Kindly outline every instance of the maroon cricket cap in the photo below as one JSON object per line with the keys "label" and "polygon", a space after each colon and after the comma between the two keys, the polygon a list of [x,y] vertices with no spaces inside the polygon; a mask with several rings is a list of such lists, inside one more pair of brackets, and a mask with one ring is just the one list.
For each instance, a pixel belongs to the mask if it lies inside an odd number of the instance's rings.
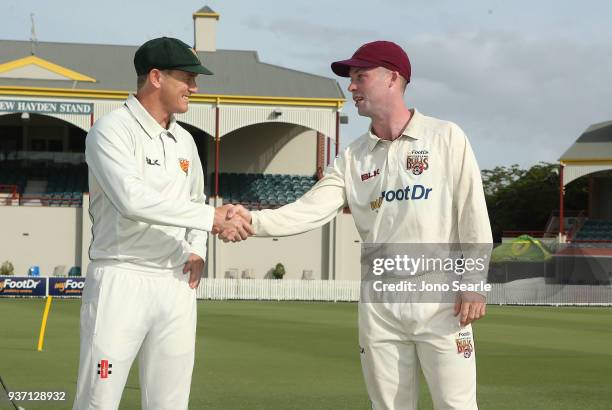
{"label": "maroon cricket cap", "polygon": [[333,62],[331,66],[332,71],[339,76],[344,77],[349,77],[349,72],[351,67],[367,68],[384,67],[392,71],[396,71],[410,83],[411,69],[409,58],[403,49],[395,43],[387,41],[374,41],[363,45],[356,51],[350,59]]}

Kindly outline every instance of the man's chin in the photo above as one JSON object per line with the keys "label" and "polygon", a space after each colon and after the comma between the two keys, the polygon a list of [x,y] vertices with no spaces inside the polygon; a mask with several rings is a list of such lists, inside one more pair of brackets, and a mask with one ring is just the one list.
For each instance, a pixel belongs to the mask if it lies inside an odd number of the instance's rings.
{"label": "man's chin", "polygon": [[366,109],[361,107],[357,107],[357,109],[358,115],[366,117],[370,117],[369,113]]}

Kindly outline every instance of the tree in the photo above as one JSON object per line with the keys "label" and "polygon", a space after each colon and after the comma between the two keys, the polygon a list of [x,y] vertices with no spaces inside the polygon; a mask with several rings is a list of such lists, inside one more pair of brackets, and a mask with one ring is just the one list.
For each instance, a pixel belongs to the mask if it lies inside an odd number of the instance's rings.
{"label": "tree", "polygon": [[[500,242],[503,230],[543,230],[553,210],[558,209],[559,199],[559,182],[558,165],[542,162],[527,170],[519,168],[516,164],[509,167],[496,167],[492,170],[482,170],[483,186],[492,227],[494,241]],[[577,210],[586,208],[588,201],[588,187],[586,178],[582,178],[567,186],[565,202],[567,208]]]}
{"label": "tree", "polygon": [[13,264],[9,261],[5,261],[0,267],[0,275],[3,276],[7,276],[14,275],[14,268]]}
{"label": "tree", "polygon": [[272,272],[273,277],[276,279],[283,279],[283,277],[285,274],[286,273],[284,265],[281,263],[277,263],[275,267]]}

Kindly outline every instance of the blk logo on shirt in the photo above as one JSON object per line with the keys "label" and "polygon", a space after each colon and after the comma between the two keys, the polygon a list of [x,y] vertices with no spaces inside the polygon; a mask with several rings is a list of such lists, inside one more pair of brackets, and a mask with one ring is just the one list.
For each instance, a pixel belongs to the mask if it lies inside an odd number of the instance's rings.
{"label": "blk logo on shirt", "polygon": [[375,177],[379,175],[380,173],[380,169],[376,169],[376,170],[361,174],[361,181],[365,181]]}
{"label": "blk logo on shirt", "polygon": [[158,159],[155,159],[153,160],[147,157],[146,156],[146,161],[148,165],[159,166],[161,166]]}

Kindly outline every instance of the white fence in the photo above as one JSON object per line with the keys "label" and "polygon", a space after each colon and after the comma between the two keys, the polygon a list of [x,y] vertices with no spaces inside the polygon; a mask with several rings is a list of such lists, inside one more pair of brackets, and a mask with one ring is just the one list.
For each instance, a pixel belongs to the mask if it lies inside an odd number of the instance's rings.
{"label": "white fence", "polygon": [[[334,302],[342,301],[351,302],[359,301],[360,291],[360,281],[306,280],[237,279],[203,279],[197,291],[197,298],[202,299],[225,300],[327,301]],[[539,283],[528,283],[521,281],[517,281],[504,284],[491,284],[492,288],[487,295],[487,304],[541,305],[560,306],[564,305],[583,306],[612,306],[612,286],[599,285],[559,285]]]}
{"label": "white fence", "polygon": [[202,299],[227,299],[250,300],[280,300],[319,301],[358,301],[360,292],[360,281],[318,280],[284,280],[262,279],[203,279],[197,291],[197,298]]}

